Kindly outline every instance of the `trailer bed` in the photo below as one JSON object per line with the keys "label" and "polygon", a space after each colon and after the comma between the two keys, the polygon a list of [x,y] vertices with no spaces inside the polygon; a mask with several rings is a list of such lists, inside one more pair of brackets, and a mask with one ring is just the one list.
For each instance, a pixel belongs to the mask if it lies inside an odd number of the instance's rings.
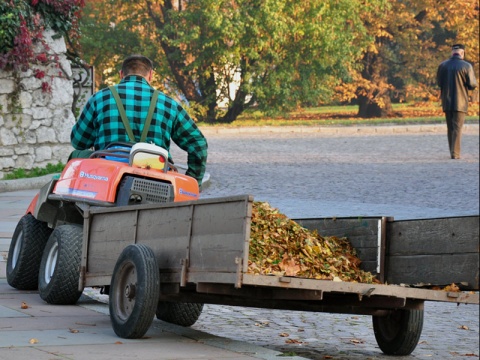
{"label": "trailer bed", "polygon": [[[439,275],[441,267],[437,266],[429,273],[416,272],[395,260],[398,253],[409,254],[409,249],[430,248],[421,244],[423,235],[414,221],[407,226],[395,222],[389,217],[351,219],[349,226],[347,219],[297,219],[299,223],[310,229],[317,229],[321,235],[346,235],[358,251],[359,258],[364,262],[365,270],[375,273],[384,284],[367,284],[321,280],[282,276],[254,275],[248,273],[249,240],[253,197],[249,195],[236,196],[162,205],[157,204],[110,208],[90,207],[84,214],[85,220],[80,287],[109,285],[115,264],[121,251],[130,244],[143,244],[152,249],[158,262],[160,274],[160,298],[166,301],[195,302],[299,310],[305,310],[376,315],[385,309],[400,308],[418,309],[423,307],[423,301],[436,301],[479,304],[478,288],[478,217],[445,221],[456,223],[456,236],[463,237],[464,246],[459,250],[471,260],[460,263],[461,271],[453,272],[449,268]],[[446,285],[452,283],[460,284],[467,291],[453,292],[417,287],[421,285]],[[411,241],[404,241],[409,228],[414,229],[417,247],[412,247]],[[442,284],[432,283],[430,279],[446,279]],[[392,235],[399,233],[402,238],[401,243]],[[451,259],[458,259],[458,254],[451,254]],[[424,252],[423,257],[434,256]],[[444,261],[450,257],[443,253]],[[473,220],[477,223],[472,229]]]}

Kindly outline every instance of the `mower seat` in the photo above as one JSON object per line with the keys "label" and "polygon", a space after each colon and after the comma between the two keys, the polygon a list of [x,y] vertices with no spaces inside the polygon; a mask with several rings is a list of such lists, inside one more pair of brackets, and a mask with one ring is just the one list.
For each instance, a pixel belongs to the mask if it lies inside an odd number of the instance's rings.
{"label": "mower seat", "polygon": [[[127,153],[127,155],[130,149],[129,147],[123,146],[117,146],[119,145],[115,146],[108,147],[109,150],[119,150],[117,151],[112,151],[112,155],[121,155]],[[121,162],[125,163],[129,163],[129,157],[127,156],[122,156],[124,157],[118,156],[108,156],[108,155],[104,157],[107,160]]]}
{"label": "mower seat", "polygon": [[130,155],[129,162],[131,166],[142,168],[153,169],[160,170],[167,173],[168,167],[168,151],[165,149],[156,145],[142,142],[143,143],[137,143],[133,145],[130,151]]}
{"label": "mower seat", "polygon": [[105,149],[99,150],[94,151],[88,158],[103,158],[107,160],[120,162],[129,164],[129,158],[130,150],[133,144],[128,143],[118,142],[114,142],[107,145]]}

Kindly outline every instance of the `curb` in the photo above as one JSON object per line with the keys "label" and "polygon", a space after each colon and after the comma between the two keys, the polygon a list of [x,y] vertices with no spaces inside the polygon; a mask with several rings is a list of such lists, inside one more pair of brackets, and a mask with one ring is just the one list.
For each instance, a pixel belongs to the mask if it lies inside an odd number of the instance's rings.
{"label": "curb", "polygon": [[[228,127],[202,127],[201,130],[204,135],[248,134],[271,133],[315,133],[328,135],[383,134],[381,135],[396,134],[433,133],[447,133],[446,122],[439,124],[422,124],[400,125],[388,125],[390,124],[371,126],[373,125],[355,126],[273,126],[241,127],[236,128]],[[479,131],[479,122],[473,123],[464,123],[463,132]]]}
{"label": "curb", "polygon": [[50,174],[43,176],[34,178],[30,178],[11,180],[0,180],[0,193],[5,192],[9,192],[35,189],[39,189],[48,182],[50,181],[55,174]]}

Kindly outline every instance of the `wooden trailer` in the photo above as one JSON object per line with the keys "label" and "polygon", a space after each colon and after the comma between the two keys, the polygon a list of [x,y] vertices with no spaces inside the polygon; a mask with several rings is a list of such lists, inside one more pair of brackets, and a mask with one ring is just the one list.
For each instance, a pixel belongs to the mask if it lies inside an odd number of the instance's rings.
{"label": "wooden trailer", "polygon": [[[409,355],[416,347],[422,330],[424,301],[436,301],[471,304],[479,304],[478,285],[479,257],[479,216],[453,218],[397,221],[388,217],[352,218],[296,219],[305,228],[318,230],[321,235],[346,236],[357,251],[365,270],[375,273],[383,284],[368,284],[320,280],[281,276],[254,275],[248,273],[249,243],[253,196],[244,195],[170,204],[157,204],[110,208],[90,207],[83,209],[84,219],[82,249],[80,277],[78,291],[94,286],[110,286],[110,315],[116,335],[127,338],[140,338],[148,330],[154,317],[184,326],[192,325],[199,317],[204,303],[306,311],[372,315],[375,336],[382,351],[393,355]],[[457,284],[463,291],[433,290],[453,283]]]}

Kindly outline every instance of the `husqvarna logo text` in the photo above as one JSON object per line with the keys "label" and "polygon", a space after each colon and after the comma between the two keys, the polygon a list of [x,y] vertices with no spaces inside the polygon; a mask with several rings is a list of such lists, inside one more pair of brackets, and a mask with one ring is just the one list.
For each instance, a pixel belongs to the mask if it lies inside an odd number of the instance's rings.
{"label": "husqvarna logo text", "polygon": [[80,177],[82,178],[86,178],[94,180],[99,180],[108,182],[109,181],[108,177],[96,175],[91,174],[87,173],[83,172],[85,171],[80,171]]}
{"label": "husqvarna logo text", "polygon": [[180,188],[179,191],[180,194],[185,195],[192,197],[195,197],[196,199],[197,195],[197,194],[183,190],[184,189]]}

